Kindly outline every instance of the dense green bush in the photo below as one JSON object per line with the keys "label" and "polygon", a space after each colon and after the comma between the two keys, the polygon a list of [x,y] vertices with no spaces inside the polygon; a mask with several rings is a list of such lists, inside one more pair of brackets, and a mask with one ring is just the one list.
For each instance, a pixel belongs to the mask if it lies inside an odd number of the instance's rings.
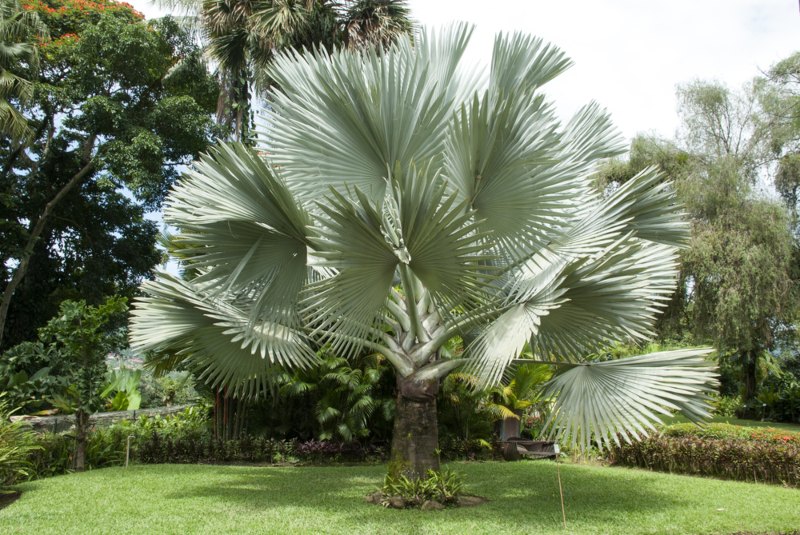
{"label": "dense green bush", "polygon": [[154,431],[150,436],[137,444],[135,458],[139,462],[150,464],[173,463],[275,463],[295,460],[296,443],[292,441],[284,441],[265,438],[257,438],[245,437],[239,440],[222,441],[214,439],[208,434],[197,437],[165,437]]}
{"label": "dense green bush", "polygon": [[770,420],[774,421],[800,423],[800,379],[793,374],[784,373],[777,377],[765,382],[764,386],[758,396],[756,402],[761,404],[761,409],[763,416]]}
{"label": "dense green bush", "polygon": [[767,483],[773,483],[796,487],[800,486],[800,434],[772,428],[752,428],[722,424],[711,424],[702,428],[691,424],[679,424],[665,428],[662,433],[632,444],[626,444],[612,449],[609,453],[609,459],[614,464],[647,468],[652,470]]}
{"label": "dense green bush", "polygon": [[735,417],[742,405],[742,401],[741,396],[719,396],[714,399],[713,403],[715,415],[723,417]]}
{"label": "dense green bush", "polygon": [[681,423],[664,427],[661,431],[662,435],[673,437],[693,437],[711,439],[734,439],[776,443],[792,443],[800,445],[800,432],[795,432],[769,427],[751,427],[720,423],[712,423],[701,426],[690,423]]}
{"label": "dense green bush", "polygon": [[[245,436],[238,440],[220,440],[213,437],[206,407],[191,407],[178,414],[165,417],[142,417],[135,421],[120,421],[106,428],[95,429],[90,435],[87,452],[87,469],[124,464],[128,437],[130,437],[131,461],[150,464],[169,463],[267,463],[298,462],[315,463],[338,462],[359,462],[386,459],[386,447],[381,444],[309,440],[304,441]],[[52,476],[70,471],[74,453],[74,435],[67,433],[38,435],[36,442],[40,449],[30,456],[32,468],[28,478]]]}
{"label": "dense green bush", "polygon": [[[70,472],[74,464],[73,460],[74,450],[74,437],[65,433],[48,433],[37,435],[36,443],[40,448],[29,456],[31,471],[26,479],[34,479],[54,476]],[[90,462],[88,468],[93,467]]]}
{"label": "dense green bush", "polygon": [[463,492],[463,477],[447,468],[440,471],[428,470],[426,478],[410,478],[403,474],[387,474],[380,490],[382,497],[381,504],[388,507],[393,504],[393,498],[398,497],[402,500],[404,507],[421,507],[426,501],[434,500],[443,505],[452,505],[456,503],[459,495]]}
{"label": "dense green bush", "polygon": [[7,400],[0,398],[0,490],[24,478],[30,477],[33,472],[29,458],[30,454],[36,451],[38,447],[35,442],[35,435],[28,425],[21,421],[13,422],[9,418],[15,411],[9,407]]}
{"label": "dense green bush", "polygon": [[440,438],[439,442],[440,448],[440,457],[444,460],[448,461],[453,460],[489,460],[497,457],[497,453],[489,441],[482,439],[464,439],[452,436],[445,436]]}

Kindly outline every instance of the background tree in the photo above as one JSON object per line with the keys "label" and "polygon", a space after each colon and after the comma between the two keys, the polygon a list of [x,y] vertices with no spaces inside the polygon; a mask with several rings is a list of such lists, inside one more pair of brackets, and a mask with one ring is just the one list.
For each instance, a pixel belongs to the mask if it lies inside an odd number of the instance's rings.
{"label": "background tree", "polygon": [[268,73],[268,69],[277,53],[288,48],[297,49],[323,47],[330,50],[335,46],[345,46],[355,48],[379,44],[386,46],[399,36],[409,34],[411,30],[411,22],[405,1],[399,0],[201,0],[168,0],[162,3],[171,8],[183,7],[193,13],[208,54],[216,65],[222,89],[217,105],[217,121],[232,140],[252,143],[252,107],[256,96],[265,96],[273,82]]}
{"label": "background tree", "polygon": [[147,211],[158,207],[164,194],[177,175],[179,166],[187,163],[209,144],[217,89],[190,37],[171,19],[146,24],[132,8],[108,1],[32,0],[25,8],[40,15],[54,39],[40,47],[42,67],[34,98],[22,111],[35,132],[29,146],[0,146],[0,195],[4,216],[0,230],[0,248],[3,264],[3,293],[0,305],[0,333],[3,348],[34,337],[37,329],[53,315],[60,300],[79,297],[96,304],[111,294],[130,294],[162,256],[155,247],[156,225],[144,217]]}
{"label": "background tree", "polygon": [[767,350],[774,350],[777,335],[788,331],[795,314],[796,286],[793,277],[794,246],[790,222],[784,209],[763,195],[774,172],[775,140],[780,127],[764,106],[766,95],[763,83],[757,80],[739,92],[732,92],[719,84],[698,82],[682,87],[679,91],[684,128],[682,137],[696,164],[682,184],[682,197],[693,216],[694,228],[692,245],[685,255],[685,268],[692,281],[692,322],[698,332],[710,337],[722,351],[732,352],[741,367],[745,402],[751,402],[757,393],[757,365]]}
{"label": "background tree", "polygon": [[52,373],[57,377],[61,387],[53,400],[61,409],[75,414],[75,439],[76,443],[74,467],[77,471],[85,470],[90,415],[102,408],[105,401],[101,395],[106,382],[107,367],[106,358],[108,353],[121,347],[125,343],[124,328],[124,315],[127,310],[125,298],[112,297],[97,307],[89,306],[83,301],[63,301],[58,314],[39,330],[39,344],[25,344],[26,351],[46,355],[47,360],[61,363],[60,371]]}
{"label": "background tree", "polygon": [[746,85],[738,92],[733,92],[723,85],[715,82],[698,81],[678,87],[679,110],[682,126],[679,138],[683,149],[690,153],[703,165],[710,166],[723,159],[733,160],[743,175],[752,182],[756,180],[758,172],[774,158],[770,150],[771,124],[767,119],[760,104],[760,97],[763,93],[762,84],[754,82]]}
{"label": "background tree", "polygon": [[[730,361],[739,372],[735,378],[728,377],[723,387],[726,392],[736,391],[741,383],[745,402],[752,403],[757,394],[759,369],[769,351],[777,350],[779,338],[791,333],[796,311],[796,247],[792,234],[792,224],[785,209],[766,194],[776,168],[776,136],[786,137],[779,122],[769,114],[764,104],[769,97],[762,82],[756,81],[737,94],[716,83],[696,82],[680,88],[682,131],[677,142],[638,136],[632,143],[628,160],[609,162],[604,168],[600,185],[611,190],[649,165],[659,165],[675,183],[678,195],[692,219],[692,237],[689,248],[682,252],[679,287],[657,327],[661,338],[688,339],[698,343],[712,343],[718,348],[721,359]],[[781,192],[781,174],[787,171],[783,164],[778,170],[777,185]],[[784,191],[790,195],[791,185],[788,179]]]}
{"label": "background tree", "polygon": [[[495,384],[528,343],[537,360],[557,364],[559,372],[548,384],[549,394],[557,397],[550,424],[582,444],[636,437],[657,418],[652,411],[682,410],[694,417],[705,415],[704,396],[714,378],[700,351],[671,352],[610,362],[584,362],[580,357],[601,342],[622,338],[647,338],[657,306],[673,289],[678,246],[689,233],[668,187],[654,187],[661,177],[648,170],[605,199],[589,186],[594,162],[619,151],[621,141],[598,105],[588,105],[563,127],[537,90],[571,64],[560,50],[520,34],[496,39],[490,78],[484,82],[463,74],[458,65],[472,32],[462,25],[440,34],[401,39],[387,50],[290,53],[278,58],[271,73],[278,87],[268,121],[269,163],[241,144],[223,145],[200,160],[171,193],[165,217],[181,231],[175,236],[185,264],[198,270],[199,276],[186,281],[161,273],[133,311],[131,343],[138,349],[158,349],[169,362],[184,361],[214,386],[227,385],[236,396],[252,396],[267,388],[275,367],[317,366],[314,344],[329,343],[336,355],[355,356],[364,348],[380,353],[396,368],[397,388],[392,457],[416,477],[438,466],[436,399],[440,379],[459,367],[473,372],[483,385]],[[440,350],[452,337],[474,330],[480,333],[459,358],[446,358]],[[634,393],[647,391],[646,404]]]}
{"label": "background tree", "polygon": [[684,276],[689,278],[690,323],[699,337],[712,340],[724,356],[731,353],[742,372],[744,402],[752,402],[756,395],[759,364],[767,351],[775,350],[777,338],[790,327],[796,311],[796,285],[792,275],[794,246],[789,218],[784,207],[773,201],[753,195],[749,182],[735,161],[721,158],[703,174],[693,175],[681,185],[682,194],[693,217],[693,235],[690,247],[683,255]]}
{"label": "background tree", "polygon": [[798,191],[800,187],[800,51],[778,62],[759,80],[762,88],[761,103],[770,126],[770,147],[777,161],[777,168],[774,179],[775,187],[790,209],[794,219],[795,235],[800,235],[800,231],[797,227],[798,221]]}

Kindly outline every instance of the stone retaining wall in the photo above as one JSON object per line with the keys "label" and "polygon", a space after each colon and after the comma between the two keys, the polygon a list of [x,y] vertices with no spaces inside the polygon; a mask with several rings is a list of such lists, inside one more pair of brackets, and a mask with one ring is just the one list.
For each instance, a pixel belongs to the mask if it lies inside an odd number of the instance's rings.
{"label": "stone retaining wall", "polygon": [[[128,420],[134,420],[142,416],[152,416],[159,415],[164,416],[180,412],[194,405],[189,404],[185,405],[180,405],[131,411],[123,411],[96,413],[89,418],[92,425],[102,427],[106,427],[117,421]],[[74,415],[34,416],[25,415],[23,416],[12,416],[12,420],[22,420],[30,423],[34,430],[40,432],[60,432],[68,430],[74,426]]]}

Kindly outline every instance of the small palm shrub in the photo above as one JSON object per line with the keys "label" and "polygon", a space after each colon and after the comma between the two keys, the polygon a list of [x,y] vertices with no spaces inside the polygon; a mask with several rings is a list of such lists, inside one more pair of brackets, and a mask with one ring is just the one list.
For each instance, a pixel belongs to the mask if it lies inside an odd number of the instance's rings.
{"label": "small palm shrub", "polygon": [[435,501],[445,505],[453,505],[457,503],[458,496],[462,494],[464,484],[462,476],[446,468],[440,471],[428,470],[426,478],[418,478],[408,477],[404,474],[394,474],[390,473],[385,476],[384,483],[380,490],[382,497],[381,504],[387,507],[399,502],[394,501],[399,497],[406,507],[418,507],[427,501]]}
{"label": "small palm shrub", "polygon": [[12,485],[18,481],[32,476],[32,467],[28,456],[39,448],[35,441],[35,435],[28,425],[21,421],[13,422],[9,419],[15,411],[6,400],[0,397],[0,490]]}

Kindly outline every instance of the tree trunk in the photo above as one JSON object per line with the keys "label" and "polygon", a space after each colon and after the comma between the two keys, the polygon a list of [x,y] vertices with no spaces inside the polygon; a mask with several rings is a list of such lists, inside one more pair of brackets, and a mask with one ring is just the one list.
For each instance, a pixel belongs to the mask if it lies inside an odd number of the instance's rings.
{"label": "tree trunk", "polygon": [[[74,175],[69,180],[46,205],[43,211],[30,229],[26,244],[20,256],[19,263],[6,287],[3,292],[0,304],[0,348],[2,344],[6,321],[11,301],[18,286],[26,276],[36,243],[43,232],[53,211],[60,201],[88,175],[94,166],[94,160],[89,159],[78,172]],[[84,152],[89,153],[94,144],[94,135],[87,144],[89,150]]]}
{"label": "tree trunk", "polygon": [[438,431],[436,398],[439,387],[439,380],[416,382],[409,378],[398,377],[397,384],[396,412],[395,416],[391,454],[390,475],[397,475],[401,473],[414,478],[425,477],[429,469],[439,471],[438,442]]}
{"label": "tree trunk", "polygon": [[86,461],[86,452],[88,433],[88,429],[89,417],[88,413],[79,410],[75,413],[76,429],[76,449],[74,463],[75,471],[80,472],[85,471]]}
{"label": "tree trunk", "polygon": [[750,350],[745,355],[743,367],[744,385],[744,402],[747,404],[756,398],[757,390],[757,370],[758,354],[757,350]]}

